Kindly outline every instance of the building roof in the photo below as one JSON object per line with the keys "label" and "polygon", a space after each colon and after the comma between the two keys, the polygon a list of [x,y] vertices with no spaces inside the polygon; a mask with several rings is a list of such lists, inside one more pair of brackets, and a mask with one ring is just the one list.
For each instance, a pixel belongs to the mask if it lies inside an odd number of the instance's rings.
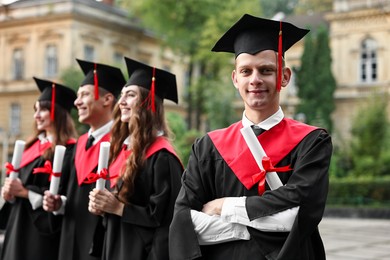
{"label": "building roof", "polygon": [[[63,14],[68,14],[70,13],[84,17],[88,17],[96,21],[104,21],[105,24],[112,24],[136,31],[141,32],[154,38],[154,34],[149,30],[141,26],[139,19],[130,17],[128,12],[125,10],[115,6],[94,0],[20,0],[9,4],[3,5],[0,11],[0,21],[5,21],[21,19],[32,17],[48,15]],[[39,10],[39,14],[37,14],[36,6],[43,6]]]}
{"label": "building roof", "polygon": [[325,20],[325,13],[308,13],[310,14],[301,15],[297,15],[287,16],[284,20],[284,21],[289,22],[299,27],[306,28],[312,30],[316,30],[317,27],[324,26],[329,27],[329,23]]}

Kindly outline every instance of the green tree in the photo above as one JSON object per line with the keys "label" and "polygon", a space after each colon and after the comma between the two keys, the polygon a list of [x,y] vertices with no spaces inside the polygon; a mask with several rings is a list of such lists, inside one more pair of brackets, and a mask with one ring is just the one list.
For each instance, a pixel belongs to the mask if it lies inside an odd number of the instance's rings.
{"label": "green tree", "polygon": [[174,135],[173,138],[173,143],[180,158],[184,166],[186,166],[191,152],[192,145],[197,137],[198,138],[203,134],[200,132],[195,130],[187,131],[186,128],[184,119],[178,113],[169,112],[167,115],[167,121],[170,128]]}
{"label": "green tree", "polygon": [[[130,14],[134,17],[142,17],[142,21],[145,27],[149,28],[162,38],[169,47],[189,58],[188,84],[185,98],[188,105],[188,116],[187,123],[189,128],[200,129],[201,121],[204,117],[209,118],[216,125],[221,126],[225,123],[225,119],[231,117],[228,113],[231,109],[224,109],[225,117],[223,122],[218,122],[216,118],[212,118],[207,114],[214,109],[209,103],[215,101],[216,97],[214,92],[209,90],[210,87],[220,86],[226,82],[226,80],[219,80],[220,74],[223,67],[232,66],[232,59],[228,60],[227,56],[211,54],[210,50],[218,38],[236,21],[245,13],[260,14],[260,2],[247,0],[240,2],[238,6],[235,0],[220,1],[214,0],[192,0],[184,1],[162,0],[158,1],[150,0],[132,1]],[[232,103],[229,98],[224,103],[225,108],[230,107]],[[203,84],[205,82],[215,82],[214,86]],[[223,76],[230,75],[230,73]]]}
{"label": "green tree", "polygon": [[316,46],[314,55],[315,67],[316,71],[314,79],[315,86],[318,92],[318,97],[316,100],[320,102],[317,105],[318,109],[316,112],[316,116],[323,122],[318,125],[328,129],[331,133],[332,129],[332,120],[331,115],[335,109],[334,94],[336,87],[336,81],[332,73],[331,68],[332,62],[331,55],[331,51],[329,45],[329,38],[328,31],[326,27],[320,27],[317,32]]}
{"label": "green tree", "polygon": [[359,110],[354,119],[351,131],[352,136],[350,150],[351,150],[350,154],[352,162],[352,169],[350,174],[353,176],[370,176],[389,175],[390,166],[389,165],[389,152],[390,148],[389,143],[389,125],[387,113],[387,95],[377,95]]}
{"label": "green tree", "polygon": [[305,41],[304,52],[301,59],[301,67],[298,72],[297,76],[298,88],[298,96],[300,99],[300,103],[296,112],[305,114],[307,123],[323,127],[327,129],[330,133],[332,130],[332,122],[331,115],[335,108],[333,96],[336,88],[336,82],[331,70],[331,52],[329,46],[328,28],[322,27],[317,29],[317,33],[315,39],[310,34],[305,37]]}
{"label": "green tree", "polygon": [[301,59],[301,65],[299,69],[297,69],[297,79],[296,79],[298,87],[298,96],[300,100],[296,113],[304,113],[306,122],[312,122],[316,117],[316,112],[313,108],[317,105],[318,101],[317,102],[318,88],[314,81],[315,65],[314,58],[315,52],[314,47],[315,49],[314,40],[310,33],[304,38],[304,50]]}

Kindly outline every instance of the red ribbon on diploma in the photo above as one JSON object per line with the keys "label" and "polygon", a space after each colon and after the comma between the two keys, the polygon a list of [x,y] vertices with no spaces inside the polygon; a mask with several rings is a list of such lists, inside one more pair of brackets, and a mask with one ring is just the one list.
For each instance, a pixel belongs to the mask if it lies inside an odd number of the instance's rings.
{"label": "red ribbon on diploma", "polygon": [[34,167],[33,174],[43,173],[45,174],[49,174],[49,181],[51,181],[52,176],[57,177],[61,177],[61,172],[56,172],[58,173],[53,172],[52,167],[51,161],[46,160],[43,167],[39,167],[35,168]]}
{"label": "red ribbon on diploma", "polygon": [[13,165],[11,163],[7,162],[5,164],[5,168],[7,169],[6,174],[8,175],[12,172],[19,172],[19,169],[15,169]]}
{"label": "red ribbon on diploma", "polygon": [[92,172],[88,174],[83,182],[84,183],[88,184],[95,183],[98,179],[102,178],[106,180],[108,180],[114,178],[109,176],[107,168],[103,168],[100,172],[99,174]]}
{"label": "red ribbon on diploma", "polygon": [[262,160],[262,163],[264,170],[262,170],[258,173],[252,176],[252,180],[254,184],[258,182],[258,191],[259,195],[262,195],[265,191],[266,172],[286,172],[292,170],[289,165],[281,167],[277,167],[275,168],[272,164],[270,158],[265,156]]}

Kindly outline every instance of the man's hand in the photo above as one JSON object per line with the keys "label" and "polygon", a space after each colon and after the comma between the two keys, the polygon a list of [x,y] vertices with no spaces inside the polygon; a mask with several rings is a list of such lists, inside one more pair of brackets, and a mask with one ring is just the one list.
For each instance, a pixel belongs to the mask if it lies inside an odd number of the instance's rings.
{"label": "man's hand", "polygon": [[51,212],[58,211],[60,208],[62,204],[61,196],[59,195],[54,195],[50,193],[51,192],[47,190],[44,192],[43,203],[43,209],[46,211]]}
{"label": "man's hand", "polygon": [[225,198],[220,198],[218,199],[217,199],[210,201],[203,205],[202,212],[211,216],[216,215],[221,215],[222,208],[224,201]]}

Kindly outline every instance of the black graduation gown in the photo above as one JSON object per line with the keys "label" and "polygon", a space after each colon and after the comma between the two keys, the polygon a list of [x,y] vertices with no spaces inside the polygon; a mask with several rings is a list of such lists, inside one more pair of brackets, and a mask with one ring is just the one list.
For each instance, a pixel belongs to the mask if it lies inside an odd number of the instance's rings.
{"label": "black graduation gown", "polygon": [[[262,196],[258,195],[257,184],[248,189],[240,182],[221,156],[208,135],[198,140],[194,143],[188,165],[182,179],[182,187],[175,205],[175,211],[170,230],[170,259],[225,259],[325,259],[324,248],[318,230],[318,225],[322,218],[328,189],[328,170],[332,150],[331,137],[324,131],[319,129],[311,132],[275,166],[284,166],[289,165],[294,171],[277,173],[284,184],[289,184],[272,191],[267,190]],[[248,227],[251,237],[250,241],[236,241],[214,245],[199,246],[191,220],[190,209],[201,211],[203,204],[217,198],[247,196],[246,205],[248,216],[251,220],[261,217],[274,214],[296,206],[301,206],[291,232],[262,232]]]}
{"label": "black graduation gown", "polygon": [[[124,206],[123,217],[111,214],[105,214],[106,232],[102,259],[107,260],[114,260],[129,259],[133,260],[150,259],[163,260],[168,259],[168,233],[173,214],[174,203],[180,188],[180,181],[183,170],[183,168],[176,156],[164,149],[155,153],[147,158],[145,168],[138,176],[135,181],[135,190],[133,195],[129,199],[131,205]],[[117,182],[121,186],[121,179]]]}
{"label": "black graduation gown", "polygon": [[[101,258],[101,252],[94,251],[94,244],[93,244],[95,232],[98,232],[104,228],[102,225],[102,217],[91,214],[88,210],[89,198],[90,191],[97,187],[95,183],[88,184],[83,183],[79,186],[76,167],[75,166],[76,148],[73,156],[72,165],[67,183],[66,191],[62,194],[65,194],[67,198],[63,219],[59,253],[59,260],[95,260]],[[96,173],[98,161],[91,158],[87,161],[83,161],[80,163],[89,164],[96,168],[91,171]],[[76,146],[80,146],[83,150],[85,146],[84,144],[80,145],[80,137]],[[109,140],[109,135],[106,135],[101,141]],[[98,152],[100,143],[94,144]]]}
{"label": "black graduation gown", "polygon": [[[44,211],[42,207],[33,210],[28,199],[21,198],[17,198],[13,204],[6,202],[5,207],[10,207],[10,212],[6,229],[4,242],[2,250],[1,259],[6,260],[34,260],[41,259],[54,260],[58,259],[58,253],[62,216],[55,216],[51,213]],[[49,189],[50,185],[48,174],[32,174],[33,169],[39,167],[43,167],[45,160],[41,157],[40,156],[19,170],[19,177],[26,188],[35,192],[43,195],[44,191]],[[64,180],[69,173],[69,167],[74,148],[74,144],[67,144],[65,153],[60,184],[60,190],[64,183]]]}

